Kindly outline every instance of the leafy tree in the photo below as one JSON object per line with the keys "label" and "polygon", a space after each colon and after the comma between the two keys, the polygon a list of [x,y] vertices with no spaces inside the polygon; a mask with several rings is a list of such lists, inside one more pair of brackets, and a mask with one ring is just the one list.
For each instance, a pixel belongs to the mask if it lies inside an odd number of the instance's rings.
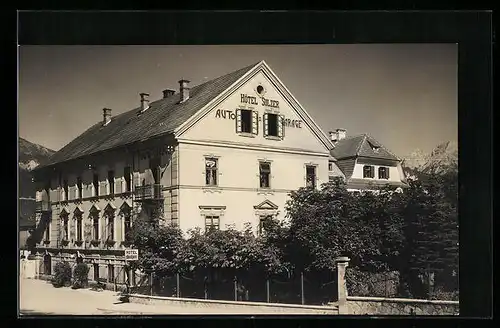
{"label": "leafy tree", "polygon": [[144,220],[136,220],[128,236],[127,236],[134,246],[139,249],[139,259],[137,263],[131,265],[132,269],[135,265],[145,271],[154,271],[160,275],[167,275],[175,272],[178,265],[178,257],[179,251],[184,247],[184,242],[181,231],[178,227],[158,225],[153,222]]}

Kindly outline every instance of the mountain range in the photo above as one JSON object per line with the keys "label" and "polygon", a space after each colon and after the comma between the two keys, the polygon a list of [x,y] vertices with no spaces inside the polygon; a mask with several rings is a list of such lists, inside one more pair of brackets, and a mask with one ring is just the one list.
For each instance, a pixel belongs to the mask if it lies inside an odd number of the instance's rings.
{"label": "mountain range", "polygon": [[19,163],[18,161],[19,169],[19,197],[24,198],[34,198],[36,190],[32,181],[32,175],[30,171],[48,159],[55,151],[34,143],[19,137]]}
{"label": "mountain range", "polygon": [[404,172],[407,176],[412,175],[417,171],[424,173],[443,173],[452,170],[458,170],[458,143],[451,141],[447,141],[436,146],[430,153],[426,153],[419,149],[412,152],[405,157],[402,164]]}

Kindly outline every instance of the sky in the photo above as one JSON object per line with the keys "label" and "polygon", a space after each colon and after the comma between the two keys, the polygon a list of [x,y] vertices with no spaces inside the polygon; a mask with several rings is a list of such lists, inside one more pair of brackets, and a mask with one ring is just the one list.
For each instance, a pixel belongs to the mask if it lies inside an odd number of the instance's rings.
{"label": "sky", "polygon": [[188,79],[193,86],[262,60],[268,64],[299,102],[325,132],[344,127],[348,136],[368,133],[401,158],[418,149],[428,153],[441,142],[458,140],[457,72],[458,68],[458,48],[456,44],[338,44],[330,45],[152,46],[19,46],[19,76],[18,127],[20,137],[57,151],[98,121],[102,121],[102,108],[111,108],[114,115],[139,107],[139,92],[149,92],[151,101],[162,98],[162,90],[169,88],[177,90],[180,78]]}

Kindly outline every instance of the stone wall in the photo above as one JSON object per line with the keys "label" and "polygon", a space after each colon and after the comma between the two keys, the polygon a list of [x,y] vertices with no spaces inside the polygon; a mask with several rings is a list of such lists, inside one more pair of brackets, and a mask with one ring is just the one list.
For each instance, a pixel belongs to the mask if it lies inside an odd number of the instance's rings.
{"label": "stone wall", "polygon": [[451,301],[424,300],[416,299],[381,298],[378,297],[361,297],[347,296],[347,314],[352,315],[459,315],[459,302]]}
{"label": "stone wall", "polygon": [[151,296],[135,294],[131,294],[128,298],[129,302],[136,303],[154,305],[171,305],[204,308],[211,308],[215,311],[223,306],[224,308],[241,309],[243,313],[247,313],[254,308],[259,312],[263,311],[272,313],[295,314],[338,314],[338,310],[335,305],[323,306],[314,306],[287,304],[264,303],[258,302],[243,302],[216,300],[195,299],[183,298],[167,297]]}

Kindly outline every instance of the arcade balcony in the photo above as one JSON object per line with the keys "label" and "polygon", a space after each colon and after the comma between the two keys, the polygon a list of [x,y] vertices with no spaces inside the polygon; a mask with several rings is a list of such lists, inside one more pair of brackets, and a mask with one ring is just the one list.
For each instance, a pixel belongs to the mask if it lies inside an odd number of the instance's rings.
{"label": "arcade balcony", "polygon": [[51,212],[51,205],[50,201],[38,201],[36,202],[35,211],[39,213],[47,212]]}
{"label": "arcade balcony", "polygon": [[140,186],[136,186],[134,192],[135,200],[138,201],[147,201],[162,200],[163,198],[163,186],[159,184],[149,184],[151,185]]}

